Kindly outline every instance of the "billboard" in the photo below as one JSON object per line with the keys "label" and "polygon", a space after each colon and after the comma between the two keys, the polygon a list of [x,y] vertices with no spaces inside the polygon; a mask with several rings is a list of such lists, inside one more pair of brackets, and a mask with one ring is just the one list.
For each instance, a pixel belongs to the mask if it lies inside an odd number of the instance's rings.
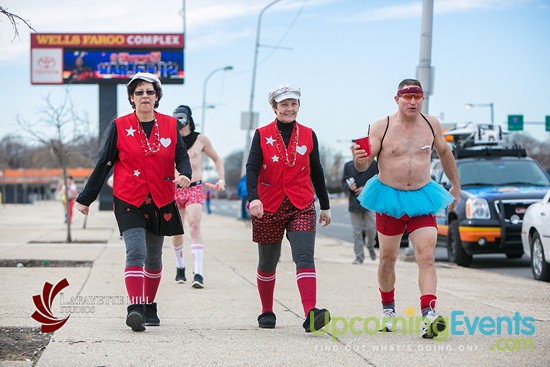
{"label": "billboard", "polygon": [[157,75],[163,84],[184,84],[184,34],[122,34],[118,33],[106,34],[38,34],[32,33],[31,38],[31,84],[125,84],[138,72],[149,72]]}

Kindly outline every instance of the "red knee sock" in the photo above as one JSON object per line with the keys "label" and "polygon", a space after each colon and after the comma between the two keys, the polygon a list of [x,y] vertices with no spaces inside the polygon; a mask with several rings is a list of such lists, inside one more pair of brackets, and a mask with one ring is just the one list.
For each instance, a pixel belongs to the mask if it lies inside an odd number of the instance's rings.
{"label": "red knee sock", "polygon": [[422,315],[425,316],[431,309],[435,309],[437,297],[435,295],[431,294],[425,294],[427,295],[422,295],[420,298],[420,306],[422,311]]}
{"label": "red knee sock", "polygon": [[161,280],[162,272],[162,268],[158,270],[154,271],[144,268],[144,289],[143,293],[145,298],[145,303],[149,304],[154,302],[158,289]]}
{"label": "red knee sock", "polygon": [[265,273],[257,269],[257,285],[260,298],[262,306],[262,313],[269,312],[273,312],[273,304],[274,290],[276,278],[276,273]]}
{"label": "red knee sock", "polygon": [[129,267],[126,267],[124,276],[127,292],[129,299],[129,304],[137,304],[144,303],[143,291],[144,287],[144,275],[142,266],[133,266]]}
{"label": "red knee sock", "polygon": [[314,268],[304,269],[297,270],[296,275],[297,284],[301,297],[305,317],[307,317],[307,313],[316,306],[316,272]]}
{"label": "red knee sock", "polygon": [[393,290],[386,292],[382,291],[379,287],[379,291],[381,295],[381,300],[383,308],[384,309],[393,309],[395,312],[395,302],[394,295],[395,289],[391,289]]}

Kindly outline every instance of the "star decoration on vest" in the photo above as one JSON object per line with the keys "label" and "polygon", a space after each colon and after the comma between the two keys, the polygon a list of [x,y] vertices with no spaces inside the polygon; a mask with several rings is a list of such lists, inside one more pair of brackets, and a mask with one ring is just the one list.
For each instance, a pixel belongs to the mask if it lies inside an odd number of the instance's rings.
{"label": "star decoration on vest", "polygon": [[131,136],[134,137],[134,132],[138,131],[136,130],[134,130],[132,126],[128,129],[126,129],[127,135],[127,136]]}
{"label": "star decoration on vest", "polygon": [[269,144],[273,146],[275,141],[276,140],[272,138],[272,136],[268,137],[266,137],[266,144]]}
{"label": "star decoration on vest", "polygon": [[151,204],[152,202],[152,200],[150,196],[149,196],[145,199],[145,203],[147,204]]}
{"label": "star decoration on vest", "polygon": [[138,177],[140,175],[140,171],[136,169],[135,171],[134,169],[134,176]]}
{"label": "star decoration on vest", "polygon": [[272,162],[277,162],[279,161],[279,157],[276,155],[275,154],[272,158]]}

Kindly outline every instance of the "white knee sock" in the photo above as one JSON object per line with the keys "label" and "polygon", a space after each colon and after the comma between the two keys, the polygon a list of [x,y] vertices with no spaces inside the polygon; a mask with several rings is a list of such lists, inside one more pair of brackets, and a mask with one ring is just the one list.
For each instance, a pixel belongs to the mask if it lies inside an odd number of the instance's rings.
{"label": "white knee sock", "polygon": [[184,246],[182,243],[182,245],[176,248],[174,248],[173,247],[176,260],[176,264],[177,268],[185,268],[186,266],[184,261],[183,250]]}
{"label": "white knee sock", "polygon": [[204,245],[202,244],[193,244],[191,245],[191,249],[194,259],[194,273],[197,274],[202,275],[203,273],[203,265]]}

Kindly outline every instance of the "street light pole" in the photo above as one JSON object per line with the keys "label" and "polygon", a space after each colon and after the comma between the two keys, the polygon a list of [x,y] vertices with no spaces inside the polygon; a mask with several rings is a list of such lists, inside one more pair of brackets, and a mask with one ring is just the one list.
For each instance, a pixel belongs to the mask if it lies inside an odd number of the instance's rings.
{"label": "street light pole", "polygon": [[494,106],[493,102],[488,103],[477,104],[471,103],[466,103],[465,106],[466,109],[470,109],[474,107],[490,107],[491,121],[491,125],[494,125]]}
{"label": "street light pole", "polygon": [[227,66],[219,68],[218,68],[214,70],[205,78],[203,86],[203,90],[202,109],[201,128],[203,135],[205,132],[205,119],[206,103],[206,99],[207,83],[211,76],[217,72],[220,71],[228,71],[233,69],[233,66]]}
{"label": "street light pole", "polygon": [[245,175],[246,171],[246,163],[248,159],[248,151],[250,147],[251,139],[251,133],[253,126],[253,107],[255,87],[257,64],[258,52],[260,45],[259,41],[260,37],[261,21],[263,13],[270,7],[281,0],[273,1],[262,9],[259,14],[257,26],[257,32],[256,36],[254,57],[252,73],[252,81],[250,97],[249,106],[249,116],[248,127],[246,131],[246,141],[243,152],[243,157],[241,169],[241,176]]}

